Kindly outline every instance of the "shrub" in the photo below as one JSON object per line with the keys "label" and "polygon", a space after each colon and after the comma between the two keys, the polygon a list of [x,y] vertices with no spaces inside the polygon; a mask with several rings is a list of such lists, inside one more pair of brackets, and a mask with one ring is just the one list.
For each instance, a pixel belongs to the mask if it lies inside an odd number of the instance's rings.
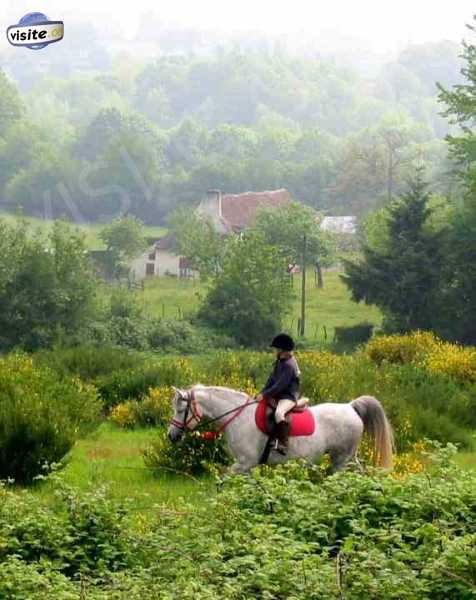
{"label": "shrub", "polygon": [[56,504],[42,505],[37,496],[30,494],[19,494],[0,488],[0,525],[2,532],[2,544],[0,550],[0,564],[8,557],[15,557],[28,564],[42,563],[44,568],[49,564],[56,571],[72,577],[88,573],[104,573],[127,567],[132,562],[134,540],[125,526],[127,517],[126,506],[118,504],[109,498],[104,487],[90,492],[79,492],[64,484],[57,474],[49,478],[55,492]]}
{"label": "shrub", "polygon": [[153,388],[149,389],[148,395],[139,400],[132,400],[115,406],[111,412],[111,420],[119,426],[124,428],[164,426],[168,424],[172,416],[171,400],[173,396],[173,390],[168,386],[163,388]]}
{"label": "shrub", "polygon": [[171,444],[164,429],[158,432],[157,440],[148,448],[144,452],[144,460],[147,467],[161,474],[164,469],[196,475],[209,472],[214,472],[216,465],[227,465],[231,463],[231,459],[227,451],[223,436],[214,437],[198,431],[187,433],[179,443]]}
{"label": "shrub", "polygon": [[125,371],[117,371],[103,377],[99,377],[95,382],[106,409],[110,408],[127,400],[138,399],[146,395],[150,388],[169,386],[189,386],[198,381],[197,373],[188,359],[184,358],[167,357],[159,360],[152,358],[143,368],[136,368]]}
{"label": "shrub", "polygon": [[84,345],[71,348],[57,347],[50,351],[40,351],[34,355],[35,362],[48,366],[62,376],[69,377],[79,377],[86,381],[93,381],[99,377],[108,375],[112,373],[142,366],[146,359],[144,354],[117,347],[103,347],[91,345]]}
{"label": "shrub", "polygon": [[474,525],[476,518],[476,473],[463,471],[450,462],[455,449],[435,447],[424,454],[428,469],[405,477],[390,477],[378,470],[368,469],[364,474],[349,470],[325,478],[320,466],[307,467],[300,462],[256,469],[247,476],[226,477],[219,482],[216,493],[210,485],[195,506],[181,502],[176,506],[155,507],[151,517],[129,520],[137,506],[116,504],[100,490],[90,493],[76,492],[53,480],[58,505],[43,504],[38,497],[0,489],[0,597],[10,600],[70,599],[75,598],[140,600],[154,598],[246,600],[250,598],[328,600],[374,598],[401,600],[468,600],[474,596],[476,553]]}
{"label": "shrub", "polygon": [[0,479],[12,478],[21,483],[29,483],[37,475],[42,472],[43,465],[59,462],[71,448],[78,435],[94,422],[98,416],[100,405],[94,388],[77,380],[60,379],[52,370],[34,365],[32,359],[17,354],[0,358]]}
{"label": "shrub", "polygon": [[446,343],[437,345],[432,350],[427,357],[425,365],[427,369],[430,373],[445,374],[459,381],[464,382],[476,383],[476,348],[465,348],[455,344]]}
{"label": "shrub", "polygon": [[203,326],[198,327],[186,320],[155,319],[150,322],[148,333],[148,342],[151,349],[170,352],[176,352],[182,354],[196,354],[218,348],[231,348],[235,346],[233,339]]}
{"label": "shrub", "polygon": [[358,325],[345,327],[341,326],[335,328],[334,340],[338,342],[349,343],[360,343],[367,342],[372,336],[374,325],[370,323],[359,323]]}
{"label": "shrub", "polygon": [[381,336],[376,337],[367,344],[365,353],[375,363],[380,364],[385,361],[395,364],[404,364],[424,359],[428,353],[438,346],[439,340],[433,333],[417,331],[413,333],[405,335]]}

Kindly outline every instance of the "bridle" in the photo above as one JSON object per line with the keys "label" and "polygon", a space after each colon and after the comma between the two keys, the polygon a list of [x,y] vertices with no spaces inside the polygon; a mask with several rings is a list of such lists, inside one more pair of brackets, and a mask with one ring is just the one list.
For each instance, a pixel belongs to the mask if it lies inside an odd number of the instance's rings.
{"label": "bridle", "polygon": [[[185,432],[191,431],[189,424],[195,419],[198,425],[202,418],[198,404],[196,400],[194,391],[192,389],[189,394],[185,395],[179,391],[180,399],[186,401],[187,405],[185,411],[183,421],[178,420],[173,418],[170,424]],[[189,417],[190,412],[191,416]]]}
{"label": "bridle", "polygon": [[247,406],[258,403],[258,401],[248,396],[245,403],[226,412],[216,417],[202,421],[202,415],[197,401],[195,395],[195,391],[192,389],[185,394],[181,392],[179,392],[181,400],[185,401],[187,403],[183,420],[181,421],[174,418],[171,420],[171,424],[185,433],[194,430],[190,427],[190,423],[194,420],[199,424],[203,424],[207,425],[217,421],[230,414],[233,416],[224,422],[215,434],[217,436],[224,432],[228,425],[242,413]]}

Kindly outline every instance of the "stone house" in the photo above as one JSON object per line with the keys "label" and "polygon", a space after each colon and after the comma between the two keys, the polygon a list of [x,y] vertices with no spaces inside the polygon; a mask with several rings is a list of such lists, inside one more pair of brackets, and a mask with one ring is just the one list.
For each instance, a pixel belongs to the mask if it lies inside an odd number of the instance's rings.
{"label": "stone house", "polygon": [[[285,205],[291,202],[291,195],[285,188],[272,191],[256,192],[247,192],[239,194],[224,194],[219,190],[209,190],[196,209],[198,214],[208,216],[211,220],[218,232],[224,235],[241,232],[251,225],[259,210],[266,208],[273,208]],[[197,274],[190,269],[187,259],[174,253],[174,239],[170,234],[158,240],[151,239],[149,248],[146,252],[132,262],[131,268],[134,278],[138,280],[148,277],[156,277],[168,275],[180,277],[192,277]]]}

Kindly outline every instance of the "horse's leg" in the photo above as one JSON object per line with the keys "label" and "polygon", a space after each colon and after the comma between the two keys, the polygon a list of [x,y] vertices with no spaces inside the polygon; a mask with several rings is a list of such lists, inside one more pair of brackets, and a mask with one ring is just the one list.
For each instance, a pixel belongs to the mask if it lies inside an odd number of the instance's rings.
{"label": "horse's leg", "polygon": [[242,463],[237,461],[237,462],[233,463],[229,469],[230,472],[234,474],[243,474],[248,472],[257,464],[254,462],[246,462]]}
{"label": "horse's leg", "polygon": [[357,448],[358,444],[358,440],[352,440],[350,446],[344,448],[334,449],[330,451],[331,465],[331,471],[334,473],[339,471],[345,468],[348,464],[356,455]]}

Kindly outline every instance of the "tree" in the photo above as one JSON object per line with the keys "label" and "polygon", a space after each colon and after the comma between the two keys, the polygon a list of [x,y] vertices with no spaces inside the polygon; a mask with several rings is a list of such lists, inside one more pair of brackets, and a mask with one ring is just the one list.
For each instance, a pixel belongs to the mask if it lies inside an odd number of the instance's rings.
{"label": "tree", "polygon": [[187,209],[183,209],[174,212],[169,219],[169,227],[172,234],[175,238],[175,245],[177,253],[182,255],[188,259],[191,268],[199,272],[202,279],[205,280],[218,274],[222,266],[224,247],[224,242],[211,221],[205,217]]}
{"label": "tree", "polygon": [[333,252],[332,236],[320,228],[321,217],[313,209],[298,202],[293,202],[281,207],[270,209],[263,209],[258,213],[255,224],[256,230],[262,232],[267,243],[277,247],[287,264],[302,264],[304,238],[306,238],[306,252],[308,264],[322,264],[327,262],[332,258]]}
{"label": "tree", "polygon": [[83,235],[73,230],[63,222],[56,222],[47,235],[40,231],[32,232],[30,227],[24,221],[13,225],[0,221],[0,254],[2,258],[0,265],[0,350],[7,350],[16,347],[33,350],[67,338],[71,339],[82,331],[95,314],[94,301],[96,285],[85,246]]}
{"label": "tree", "polygon": [[387,327],[398,331],[407,331],[415,329],[430,329],[435,321],[435,303],[437,299],[441,276],[444,252],[442,230],[432,230],[429,226],[430,209],[428,205],[430,197],[420,169],[416,175],[408,184],[408,191],[381,212],[378,221],[385,230],[385,238],[368,239],[364,242],[362,259],[358,262],[344,261],[345,275],[341,277],[351,292],[353,300],[377,305],[385,315]]}
{"label": "tree", "polygon": [[137,257],[146,249],[147,245],[143,223],[135,217],[130,216],[116,218],[116,219],[100,231],[99,237],[105,244],[110,257],[111,276],[112,275],[118,278],[128,273],[131,260]]}
{"label": "tree", "polygon": [[[468,42],[464,42],[462,57],[466,63],[461,72],[467,82],[448,90],[439,84],[439,100],[446,104],[445,116],[449,117],[451,124],[460,126],[461,130],[460,135],[448,135],[446,139],[449,145],[450,155],[454,163],[457,174],[463,186],[461,202],[457,205],[451,227],[447,273],[451,280],[446,290],[446,301],[451,308],[448,315],[446,331],[449,335],[467,343],[476,343],[476,168],[476,136],[473,131],[476,124],[476,45]],[[476,32],[475,25],[468,25],[469,31]]]}
{"label": "tree", "polygon": [[6,131],[13,121],[17,120],[20,118],[23,108],[18,92],[14,85],[9,81],[3,71],[0,69],[0,137],[3,137]]}
{"label": "tree", "polygon": [[286,279],[286,263],[283,256],[277,248],[267,243],[262,232],[250,231],[243,235],[229,238],[226,245],[222,269],[214,279],[199,315],[212,326],[232,336],[240,343],[246,345],[261,346],[281,329],[284,316],[291,307],[292,293]]}

